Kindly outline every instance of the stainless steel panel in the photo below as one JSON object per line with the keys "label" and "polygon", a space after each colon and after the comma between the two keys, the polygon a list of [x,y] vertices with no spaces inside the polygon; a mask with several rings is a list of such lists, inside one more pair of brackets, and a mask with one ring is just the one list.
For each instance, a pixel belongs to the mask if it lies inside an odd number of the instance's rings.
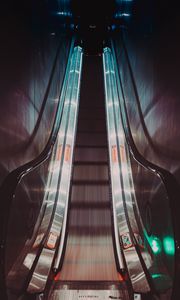
{"label": "stainless steel panel", "polygon": [[[126,156],[127,156],[129,179],[130,178],[128,192],[131,196],[134,203],[134,208],[135,214],[133,218],[133,209],[131,214],[130,221],[133,227],[134,219],[136,218],[139,224],[139,228],[142,233],[141,236],[141,253],[154,285],[156,289],[162,293],[167,289],[167,294],[170,294],[174,278],[174,265],[175,259],[174,255],[175,251],[175,245],[170,204],[170,200],[167,195],[166,189],[160,176],[157,176],[156,172],[147,169],[136,162],[133,157],[128,155],[128,150]],[[120,103],[123,103],[123,98],[122,91],[120,87],[118,79],[117,79]],[[169,245],[168,250],[167,249],[167,240]],[[125,105],[129,105],[125,101]],[[125,171],[124,167],[122,171]],[[158,269],[158,275],[156,274]],[[127,174],[127,167],[126,172]]]}
{"label": "stainless steel panel", "polygon": [[[102,300],[116,299],[123,300],[127,300],[129,299],[128,294],[126,291],[123,292],[119,290],[111,289],[109,290],[55,290],[52,294],[51,299],[54,300],[71,300],[86,299],[90,299],[95,300],[93,299]],[[141,298],[135,298],[138,300]]]}
{"label": "stainless steel panel", "polygon": [[[82,49],[79,47],[75,47],[72,55],[68,81],[65,97],[63,117],[57,139],[57,147],[55,147],[54,165],[58,164],[58,170],[54,169],[51,169],[49,174],[53,180],[53,178],[57,178],[57,183],[54,188],[55,192],[54,197],[56,201],[53,208],[52,219],[49,230],[49,235],[47,236],[34,270],[33,274],[28,287],[28,292],[32,293],[36,292],[40,292],[44,290],[48,277],[54,258],[55,258],[54,266],[56,269],[56,264],[58,265],[61,256],[65,233],[67,217],[68,203],[70,183],[73,151],[74,147],[75,133],[77,121],[77,115],[79,95],[79,87],[81,75],[82,55]],[[46,266],[44,262],[47,251],[48,250],[49,256],[49,262]],[[54,257],[58,242],[60,245],[55,257]],[[43,272],[43,281],[38,281],[38,277],[40,279]]]}
{"label": "stainless steel panel", "polygon": [[[131,231],[140,235],[134,214],[133,201],[131,194],[131,187],[129,181],[131,168],[126,157],[126,151],[127,147],[121,120],[120,110],[118,100],[118,94],[115,74],[115,70],[111,50],[105,47],[103,57],[106,98],[106,105],[107,123],[108,131],[109,153],[111,168],[112,195],[113,201],[114,225],[115,231],[116,245],[118,253],[118,258],[120,262],[120,266],[122,264],[121,251],[123,251],[131,281],[134,291],[141,292],[148,292],[150,288],[134,245],[134,241],[131,235]],[[120,248],[119,239],[122,243]],[[128,223],[128,219],[130,220],[130,224]]]}

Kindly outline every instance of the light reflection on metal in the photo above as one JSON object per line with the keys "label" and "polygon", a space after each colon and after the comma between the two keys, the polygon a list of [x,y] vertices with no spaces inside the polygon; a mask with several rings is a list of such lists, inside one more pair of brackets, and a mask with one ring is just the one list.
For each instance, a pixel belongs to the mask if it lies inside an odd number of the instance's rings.
{"label": "light reflection on metal", "polygon": [[[135,218],[134,214],[132,194],[134,194],[134,189],[131,183],[131,168],[129,164],[129,158],[127,155],[124,133],[121,121],[120,107],[117,105],[118,101],[118,94],[116,80],[116,76],[111,51],[109,48],[105,48],[103,54],[104,77],[105,85],[106,107],[107,123],[109,147],[110,159],[111,183],[112,187],[113,209],[116,247],[118,254],[119,264],[121,268],[123,264],[123,260],[120,252],[123,251],[134,291],[139,292],[146,292],[150,290],[147,280],[138,256],[134,242],[134,237],[132,237],[130,232],[131,230],[138,235],[139,241],[142,240]],[[126,214],[126,210],[131,224],[127,223]],[[120,249],[119,239],[122,241],[123,249]],[[139,251],[143,251],[142,246]]]}
{"label": "light reflection on metal", "polygon": [[[111,153],[111,149],[113,145],[116,145],[116,139],[115,141],[116,136],[115,134],[114,123],[110,121],[112,118],[112,110],[113,106],[112,99],[112,89],[110,88],[109,73],[109,69],[107,63],[106,52],[108,51],[107,48],[104,50],[103,57],[103,66],[104,72],[105,92],[106,109],[107,123],[108,140],[109,144],[108,143],[109,150],[109,154]],[[122,203],[122,199],[116,199],[119,194],[115,194],[112,192],[113,204],[113,214],[114,218],[113,219],[114,223],[115,239],[117,251],[118,262],[121,269],[124,269],[124,262],[119,242],[118,226],[117,219],[117,212],[116,203],[117,201]],[[117,185],[115,181],[119,176],[113,176],[114,180],[111,179],[112,191],[116,190],[122,189],[121,188],[121,186]],[[112,157],[113,156],[109,155],[110,165],[110,169],[112,175],[113,172],[113,166]],[[117,171],[119,174],[119,169]]]}
{"label": "light reflection on metal", "polygon": [[[77,120],[77,116],[79,96],[79,88],[81,75],[82,57],[82,49],[79,47],[75,47],[72,55],[70,69],[68,77],[68,83],[66,91],[64,110],[62,115],[62,119],[56,143],[54,147],[52,158],[54,159],[51,164],[49,176],[48,185],[46,189],[47,197],[49,197],[53,191],[54,197],[54,205],[51,200],[51,211],[45,212],[44,217],[39,228],[39,233],[44,227],[44,221],[49,224],[54,209],[54,213],[48,237],[42,250],[38,260],[28,287],[28,292],[31,293],[39,292],[43,291],[53,262],[57,246],[60,242],[60,253],[58,250],[58,257],[55,262],[59,261],[60,259],[64,238],[67,216],[68,201],[72,163],[73,148],[74,148],[75,131]],[[47,213],[48,215],[49,223],[47,218]]]}
{"label": "light reflection on metal", "polygon": [[[68,106],[64,105],[64,110],[62,116],[62,120],[56,143],[54,147],[50,162],[49,171],[47,182],[45,190],[44,198],[42,207],[34,229],[33,235],[30,241],[28,239],[24,248],[29,250],[27,252],[23,249],[19,256],[8,275],[8,280],[16,283],[17,279],[23,280],[26,275],[24,271],[24,266],[28,267],[28,270],[32,268],[38,253],[40,245],[42,245],[43,239],[49,226],[55,202],[60,171],[60,163],[56,161],[56,156],[59,155],[59,150],[62,146],[65,138],[65,126],[67,118]],[[59,101],[59,114],[61,109],[62,111],[64,100],[65,102],[67,88],[67,84],[70,80],[69,76],[70,68],[72,68],[72,59],[69,59],[63,84],[61,95]],[[31,283],[35,286],[37,284]]]}
{"label": "light reflection on metal", "polygon": [[52,102],[58,103],[59,102],[59,98],[57,97],[58,98],[54,98],[53,97]]}
{"label": "light reflection on metal", "polygon": [[[82,48],[78,47],[77,46],[78,58],[78,63],[75,67],[74,70],[79,72],[75,72],[74,79],[74,94],[73,91],[71,96],[73,102],[74,102],[76,98],[76,106],[71,106],[71,113],[69,117],[69,126],[67,132],[67,136],[66,143],[70,145],[71,145],[71,149],[75,149],[74,148],[75,140],[75,136],[77,121],[77,117],[79,100],[80,82],[81,78],[82,66]],[[66,205],[64,215],[64,221],[62,225],[61,234],[61,240],[55,260],[54,265],[54,269],[57,269],[59,265],[63,249],[64,240],[65,236],[66,225],[68,208],[68,203],[70,183],[71,174],[72,164],[73,151],[71,150],[70,154],[69,167],[68,165],[69,171],[68,178],[66,175],[66,180],[65,185],[66,183],[68,194],[67,192]],[[64,186],[63,183],[62,186]]]}
{"label": "light reflection on metal", "polygon": [[[172,278],[167,270],[166,259],[164,255],[164,247],[162,238],[159,233],[159,229],[155,228],[154,236],[149,236],[144,225],[138,205],[136,195],[133,191],[134,191],[134,184],[132,174],[132,172],[129,173],[130,180],[130,184],[128,188],[126,188],[127,205],[128,211],[131,206],[131,198],[132,198],[136,212],[136,218],[130,218],[130,222],[132,227],[134,226],[134,219],[138,220],[143,236],[143,247],[139,245],[140,250],[139,255],[142,259],[146,270],[151,277],[154,285],[157,290],[162,289],[162,288],[167,289],[172,287]],[[142,176],[145,176],[148,183],[153,182],[150,187],[147,188],[145,184],[144,188],[143,193],[144,200],[150,198],[155,197],[155,202],[162,201],[162,205],[167,206],[167,195],[166,190],[162,181],[159,176],[157,176],[155,168],[150,170],[135,161],[133,156],[129,157],[129,152],[127,151],[126,155],[129,166],[132,164],[136,167],[135,179],[137,175],[136,173],[143,174]],[[118,75],[118,69],[116,59],[115,51],[112,44],[113,57],[114,59],[114,67],[116,71],[117,85],[119,96],[119,102],[121,109],[125,112],[123,107],[124,103],[122,91]],[[159,251],[156,255],[152,250],[152,240],[155,236],[155,234],[160,241],[162,251]],[[154,280],[153,275],[155,269],[163,273],[164,279],[158,280]],[[168,233],[172,228],[169,222],[170,220],[168,206],[167,209],[166,214],[169,226],[167,228],[164,222],[164,225]],[[138,244],[139,240],[134,233],[136,244]],[[125,101],[130,101],[129,99],[125,99]],[[161,222],[161,216],[158,221]],[[170,236],[173,234],[170,232]],[[141,205],[141,203],[138,204]]]}
{"label": "light reflection on metal", "polygon": [[35,255],[30,253],[31,254],[27,255],[24,261],[24,266],[25,266],[30,270],[34,261],[35,257]]}
{"label": "light reflection on metal", "polygon": [[[115,165],[112,171],[113,172],[113,176],[118,176],[119,174],[119,169],[118,165]],[[120,190],[121,189],[116,189],[116,193],[118,193]],[[114,163],[119,161],[118,160],[118,158],[116,157],[117,160],[115,161],[114,162]]]}
{"label": "light reflection on metal", "polygon": [[103,290],[98,289],[94,290],[80,289],[70,289],[69,286],[63,285],[63,288],[59,289],[54,289],[51,294],[50,299],[53,300],[66,300],[66,299],[70,300],[85,299],[83,300],[90,299],[92,300],[97,299],[101,300],[112,299],[129,299],[128,291],[123,289],[117,289],[117,286],[110,286],[109,289],[101,289]]}
{"label": "light reflection on metal", "polygon": [[64,139],[64,133],[62,133],[61,130],[58,134],[58,138],[60,139]]}
{"label": "light reflection on metal", "polygon": [[[28,239],[25,244],[17,259],[11,269],[7,277],[11,286],[16,286],[23,283],[26,278],[27,274],[27,269],[30,269],[34,267],[35,259],[39,252],[39,248],[42,244],[44,237],[49,226],[51,220],[52,214],[55,204],[58,183],[59,179],[60,170],[60,163],[56,159],[57,152],[56,151],[63,143],[65,136],[66,123],[68,110],[68,106],[64,105],[64,110],[62,116],[62,120],[60,128],[60,132],[58,135],[58,140],[55,145],[53,151],[51,155],[51,159],[49,168],[50,170],[47,180],[45,191],[44,198],[40,212],[36,223],[34,229],[31,239]],[[74,68],[73,63],[71,58],[68,61],[65,77],[63,84],[61,95],[59,100],[58,109],[59,116],[62,112],[62,111],[67,92],[67,83],[71,84],[70,83],[70,74],[69,76],[70,69]],[[63,219],[63,215],[61,213],[62,207],[60,211],[57,215],[59,219]],[[32,286],[39,286],[34,283],[32,281]],[[76,60],[76,57],[73,58]]]}
{"label": "light reflection on metal", "polygon": [[33,249],[34,248],[40,247],[39,246],[41,243],[43,239],[44,235],[44,233],[39,233],[41,234],[38,234],[36,239],[33,245]]}

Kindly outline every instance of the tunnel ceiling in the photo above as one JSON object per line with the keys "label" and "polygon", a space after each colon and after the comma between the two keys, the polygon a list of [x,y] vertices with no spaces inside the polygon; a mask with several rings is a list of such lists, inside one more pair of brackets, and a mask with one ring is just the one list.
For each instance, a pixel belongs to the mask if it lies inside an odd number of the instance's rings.
{"label": "tunnel ceiling", "polygon": [[16,18],[22,19],[24,23],[25,22],[41,24],[45,22],[47,23],[51,20],[55,19],[59,21],[59,23],[74,22],[96,23],[100,23],[108,20],[112,24],[113,22],[118,23],[127,23],[132,15],[132,8],[134,9],[133,12],[138,15],[141,7],[146,7],[148,3],[152,3],[150,0],[146,0],[143,2],[139,0],[82,0],[31,0],[27,1],[21,0],[11,0],[5,3],[5,7],[3,11],[3,15],[5,16],[9,13],[19,17]]}
{"label": "tunnel ceiling", "polygon": [[[166,26],[169,24],[173,24],[177,27],[175,23],[179,16],[179,9],[176,8],[175,1],[171,2],[171,6],[168,0],[161,0],[157,1],[153,0],[89,0],[26,0],[28,1],[20,0],[10,0],[5,2],[1,8],[2,22],[7,23],[6,25],[2,24],[1,28],[14,25],[14,20],[21,21],[24,23],[35,24],[38,26],[45,23],[47,24],[53,20],[56,20],[57,28],[60,23],[72,23],[76,22],[95,23],[100,23],[108,20],[112,24],[116,25],[118,24],[123,25],[123,24],[127,25],[132,24],[134,28],[144,29],[142,28],[152,27],[152,24],[156,24],[161,27]],[[13,16],[13,18],[5,18],[9,15]]]}
{"label": "tunnel ceiling", "polygon": [[115,2],[111,0],[107,1],[100,1],[94,0],[88,1],[76,0],[72,0],[72,9],[76,17],[79,17],[90,21],[91,22],[96,21],[107,18],[112,18],[113,14],[115,10]]}

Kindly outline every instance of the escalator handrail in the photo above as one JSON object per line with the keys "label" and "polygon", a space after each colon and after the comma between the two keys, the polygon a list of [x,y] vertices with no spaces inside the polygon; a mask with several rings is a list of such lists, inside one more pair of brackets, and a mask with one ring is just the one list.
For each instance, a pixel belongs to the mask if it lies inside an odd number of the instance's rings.
{"label": "escalator handrail", "polygon": [[[77,117],[77,106],[79,95],[80,87],[79,89],[81,69],[77,70],[78,61],[76,56],[75,64],[70,70],[71,76],[73,71],[73,80],[71,84],[68,77],[68,87],[71,86],[71,89],[67,88],[70,93],[68,97],[66,93],[65,101],[67,106],[68,104],[68,115],[66,118],[66,124],[64,129],[64,133],[60,134],[61,137],[64,136],[64,140],[61,153],[61,164],[60,171],[58,172],[61,179],[61,184],[59,180],[58,186],[56,190],[60,191],[62,186],[64,192],[63,181],[62,177],[64,167],[63,166],[64,162],[66,164],[67,162],[65,158],[65,148],[68,144],[73,150],[74,147],[70,140],[71,140],[70,135],[68,135],[69,127],[70,125],[68,120],[74,119],[70,117],[72,106],[74,110],[76,106],[76,113],[74,115],[76,121]],[[58,245],[56,245],[56,251],[48,254],[48,260],[54,265],[51,265],[53,272],[57,271],[56,265],[59,265],[58,260],[61,255],[61,246],[64,247],[64,230],[66,227],[68,207],[68,196],[69,192],[68,192],[65,203],[67,203],[65,206],[63,205],[65,201],[60,202],[60,197],[59,200],[56,198],[56,204],[54,205],[55,208],[52,214],[53,218],[52,216],[47,232],[46,230],[46,237],[48,237],[48,233],[58,231],[59,233],[58,241]],[[39,258],[35,268],[36,269],[32,268],[32,272],[30,277],[31,279],[28,283],[27,292],[31,294],[32,293],[38,293],[45,288],[47,278],[49,277],[48,271],[50,266],[49,267],[43,266],[43,284],[40,285],[36,284],[36,289],[33,284],[33,280],[36,278],[37,270],[41,270],[43,263]],[[61,217],[63,214],[63,223],[58,225],[58,221],[59,215],[57,206],[61,206],[61,204],[64,206],[64,211],[63,213],[61,209]],[[46,243],[42,243],[41,252],[40,256],[46,248]],[[71,178],[71,172],[69,168],[69,175]],[[75,79],[78,78],[78,87],[76,84],[77,80]],[[74,140],[75,135],[72,133],[73,139]],[[64,172],[64,175],[67,176],[67,172]],[[70,180],[65,180],[66,182],[70,182]],[[59,143],[58,138],[57,139],[57,143]],[[72,149],[71,154],[72,156],[73,151]],[[72,168],[72,161],[70,165]],[[57,202],[59,202],[59,205],[57,205]],[[76,49],[80,47],[73,48]],[[67,183],[66,187],[69,185]],[[78,53],[80,49],[78,49]],[[64,112],[63,115],[64,118]]]}
{"label": "escalator handrail", "polygon": [[119,101],[121,109],[122,122],[126,138],[127,144],[129,151],[137,163],[159,176],[163,183],[169,200],[169,204],[171,209],[173,227],[175,244],[175,261],[174,276],[173,293],[174,297],[180,294],[179,280],[180,274],[180,229],[179,231],[180,225],[180,221],[177,217],[177,209],[179,201],[180,195],[180,188],[178,183],[174,175],[167,170],[151,162],[144,158],[137,148],[131,131],[127,110],[120,73],[119,68],[117,68],[117,57],[115,49],[114,43],[111,39],[111,47],[114,59],[116,63],[115,64],[116,73],[119,80],[117,80],[118,92],[121,90],[123,102]]}
{"label": "escalator handrail", "polygon": [[[51,133],[47,142],[44,148],[38,156],[34,159],[30,161],[10,172],[4,180],[0,188],[1,207],[0,212],[0,290],[3,294],[6,286],[5,281],[5,270],[4,266],[5,248],[7,227],[8,221],[8,217],[10,209],[10,205],[15,193],[15,191],[22,177],[28,174],[29,172],[34,170],[38,166],[42,164],[45,160],[49,158],[52,152],[57,136],[62,115],[62,103],[59,102],[57,108]],[[71,40],[69,49],[68,58],[68,62],[66,66],[66,69],[64,73],[63,78],[61,89],[59,95],[61,95],[63,87],[63,83],[66,79],[67,75],[70,64],[70,58],[72,54],[74,46],[75,39],[74,36]],[[55,68],[52,69],[55,70]]]}
{"label": "escalator handrail", "polygon": [[[135,254],[134,258],[137,254],[140,263],[138,269],[140,273],[143,271],[148,283],[148,284],[146,284],[146,280],[143,284],[143,286],[146,285],[147,290],[145,291],[148,291],[148,285],[149,285],[150,290],[155,292],[155,290],[151,279],[149,275],[149,273],[143,260],[141,252],[138,245],[137,240],[134,233],[139,231],[138,230],[134,232],[131,226],[131,224],[125,198],[125,194],[123,191],[122,195],[123,203],[123,216],[125,213],[126,219],[126,220],[124,224],[123,225],[123,230],[127,225],[127,232],[129,231],[130,238],[133,242],[133,246],[135,251]],[[110,102],[112,101],[113,105],[114,115],[114,121],[116,118],[115,125],[115,134],[116,138],[119,134],[118,133],[117,116],[115,116],[116,105],[115,103],[116,101],[114,95],[111,100],[111,96],[110,97],[111,101]],[[113,62],[111,68],[109,65],[109,71],[107,68],[107,72],[105,69],[105,72],[114,74],[115,84],[117,88],[117,85],[116,83],[117,79],[115,72],[115,67]],[[129,271],[129,274],[134,274],[127,265],[127,256],[125,259],[125,254],[123,250],[122,252],[126,266],[126,267]],[[120,149],[120,142],[119,137],[116,141],[117,148]],[[117,154],[118,158],[118,162],[120,162],[122,158],[120,153],[119,150]],[[107,52],[109,52],[111,57],[111,61],[113,60],[112,57],[112,52],[109,47],[108,49],[107,47]],[[119,174],[120,176],[123,183],[123,171]],[[110,85],[112,89],[113,86],[113,81],[111,77],[111,81]],[[116,212],[117,216],[119,216],[121,212]],[[134,211],[135,216],[136,218],[136,211]],[[118,114],[119,115],[120,114],[120,110],[119,109]],[[105,47],[104,52],[105,54],[106,49]],[[117,242],[117,245],[119,245],[119,242]],[[117,89],[116,88],[116,92],[118,92]],[[133,283],[131,281],[132,285],[133,287]],[[121,221],[119,220],[118,224]],[[120,166],[119,164],[119,168],[121,168]],[[121,230],[119,227],[119,231]],[[139,277],[139,275],[136,276]],[[121,239],[120,242],[121,244]]]}

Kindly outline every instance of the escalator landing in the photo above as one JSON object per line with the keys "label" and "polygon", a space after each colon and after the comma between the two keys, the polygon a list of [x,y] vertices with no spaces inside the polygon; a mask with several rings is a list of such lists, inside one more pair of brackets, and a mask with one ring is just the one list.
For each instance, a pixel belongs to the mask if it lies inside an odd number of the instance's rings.
{"label": "escalator landing", "polygon": [[81,299],[102,300],[119,299],[126,300],[130,299],[128,293],[126,285],[124,283],[116,284],[112,282],[106,283],[108,282],[96,282],[92,283],[86,282],[81,282],[64,283],[64,285],[61,281],[61,285],[56,286],[51,295],[51,299],[56,300],[60,300],[58,299],[65,300],[77,300]]}

